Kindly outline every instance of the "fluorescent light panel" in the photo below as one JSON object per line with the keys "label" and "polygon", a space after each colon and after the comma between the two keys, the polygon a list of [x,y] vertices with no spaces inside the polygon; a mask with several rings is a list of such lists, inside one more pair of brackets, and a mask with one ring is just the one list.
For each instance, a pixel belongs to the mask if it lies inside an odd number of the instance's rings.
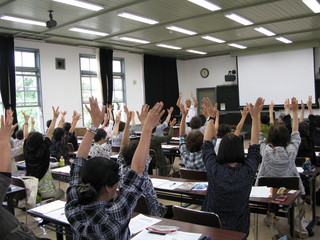
{"label": "fluorescent light panel", "polygon": [[287,44],[292,43],[292,41],[283,37],[277,37],[276,40],[280,41]]}
{"label": "fluorescent light panel", "polygon": [[225,41],[214,37],[208,36],[202,36],[202,38],[207,40],[219,43],[225,43]]}
{"label": "fluorescent light panel", "polygon": [[246,25],[251,25],[254,23],[250,21],[249,20],[242,17],[236,14],[232,13],[233,14],[227,14],[224,16],[239,23],[248,26]]}
{"label": "fluorescent light panel", "polygon": [[143,17],[129,13],[123,12],[124,13],[119,13],[118,16],[126,18],[137,21],[149,24],[151,25],[159,23],[158,21],[151,19]]}
{"label": "fluorescent light panel", "polygon": [[193,35],[197,34],[196,32],[182,28],[174,26],[169,26],[165,28],[167,28],[167,29],[178,32],[183,33],[189,35]]}
{"label": "fluorescent light panel", "polygon": [[189,49],[185,51],[187,51],[188,52],[197,54],[204,55],[208,53],[200,51]]}
{"label": "fluorescent light panel", "polygon": [[83,33],[91,34],[92,35],[105,36],[109,35],[109,34],[102,32],[95,31],[86,29],[78,28],[74,27],[69,29],[71,31],[73,31]]}
{"label": "fluorescent light panel", "polygon": [[78,7],[84,8],[89,10],[98,11],[104,8],[98,5],[86,2],[75,0],[52,0],[54,1],[70,5]]}
{"label": "fluorescent light panel", "polygon": [[259,32],[268,36],[272,36],[276,35],[276,34],[269,30],[263,27],[257,27],[259,28],[255,28],[253,29]]}
{"label": "fluorescent light panel", "polygon": [[3,16],[1,16],[0,19],[16,22],[22,23],[35,25],[42,26],[46,26],[46,23],[44,22],[34,20],[26,19],[18,17],[11,16],[5,15]]}
{"label": "fluorescent light panel", "polygon": [[139,39],[128,37],[121,37],[118,39],[126,41],[135,42],[145,44],[151,43],[148,41]]}
{"label": "fluorescent light panel", "polygon": [[181,47],[171,46],[173,45],[161,44],[157,44],[158,47],[160,47],[172,49],[177,50],[181,49]]}
{"label": "fluorescent light panel", "polygon": [[305,4],[315,13],[320,13],[320,3],[316,0],[303,0],[304,4]]}
{"label": "fluorescent light panel", "polygon": [[212,11],[220,10],[222,8],[220,7],[219,6],[205,0],[187,0],[189,1],[200,6],[209,10]]}
{"label": "fluorescent light panel", "polygon": [[240,45],[239,44],[231,43],[232,44],[228,44],[228,45],[236,48],[245,49],[248,47]]}

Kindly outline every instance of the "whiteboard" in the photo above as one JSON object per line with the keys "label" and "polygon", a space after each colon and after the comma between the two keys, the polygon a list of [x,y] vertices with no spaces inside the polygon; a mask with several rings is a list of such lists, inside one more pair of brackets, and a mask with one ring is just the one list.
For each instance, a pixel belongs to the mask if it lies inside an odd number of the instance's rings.
{"label": "whiteboard", "polygon": [[257,55],[243,56],[238,56],[238,73],[239,95],[239,104],[244,105],[248,102],[254,103],[258,97],[264,97],[266,106],[272,101],[277,105],[282,105],[286,98],[296,97],[298,101],[303,100],[305,104],[309,96],[312,96],[313,101],[315,104],[315,83],[314,60],[314,53],[312,48],[308,49],[304,49],[271,53]]}

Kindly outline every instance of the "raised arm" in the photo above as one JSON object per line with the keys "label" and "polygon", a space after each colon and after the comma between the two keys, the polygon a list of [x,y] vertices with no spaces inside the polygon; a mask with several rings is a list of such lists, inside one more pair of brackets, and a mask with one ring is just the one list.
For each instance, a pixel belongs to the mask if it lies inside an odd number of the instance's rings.
{"label": "raised arm", "polygon": [[132,160],[131,169],[135,171],[136,171],[141,177],[144,171],[146,162],[150,147],[151,137],[152,131],[154,127],[156,127],[161,117],[164,113],[164,110],[162,110],[163,106],[162,102],[158,103],[156,103],[154,107],[148,112],[147,116],[144,121],[142,131],[141,137],[139,143],[135,152]]}
{"label": "raised arm", "polygon": [[191,93],[191,97],[193,100],[195,109],[198,105],[198,102],[196,98],[194,96],[192,92]]}
{"label": "raised arm", "polygon": [[174,109],[173,107],[169,107],[171,108],[167,109],[168,114],[165,121],[168,123],[166,124],[169,124],[172,114],[172,113]]}
{"label": "raised arm", "polygon": [[274,124],[274,114],[273,116],[274,108],[274,103],[272,100],[269,106],[269,114],[270,124]]}
{"label": "raised arm", "polygon": [[[312,102],[312,96],[309,96],[307,102],[307,104],[309,115],[313,115]],[[319,102],[319,99],[318,100]]]}
{"label": "raised arm", "polygon": [[59,115],[59,107],[56,108],[56,110],[53,106],[52,108],[53,112],[53,117],[50,125],[47,132],[46,136],[51,140],[51,139],[53,135],[53,133],[57,119]]}
{"label": "raised arm", "polygon": [[304,114],[305,106],[302,100],[301,101],[301,106],[300,117],[299,122],[303,122],[304,120]]}
{"label": "raised arm", "polygon": [[[8,109],[6,112],[6,116],[1,116],[0,138],[0,150],[1,148],[0,155],[0,172],[7,173],[11,173],[11,154],[10,139],[11,135],[10,133],[11,131],[13,118],[9,116]],[[1,200],[0,198],[1,204],[3,200],[1,195]]]}
{"label": "raised arm", "polygon": [[73,111],[73,113],[71,127],[69,130],[70,133],[74,133],[77,123],[81,118],[81,114],[75,111]]}
{"label": "raised arm", "polygon": [[62,111],[60,112],[61,116],[60,121],[59,120],[58,127],[61,128],[62,128],[64,123],[65,123],[65,116],[67,113],[67,111]]}
{"label": "raised arm", "polygon": [[113,136],[117,136],[119,132],[119,127],[121,116],[121,110],[120,110],[117,115],[116,118],[114,127],[113,132]]}
{"label": "raised arm", "polygon": [[284,103],[285,114],[287,115],[290,114],[290,103],[289,99],[286,99]]}
{"label": "raised arm", "polygon": [[89,113],[90,113],[92,126],[86,133],[80,145],[77,153],[77,157],[79,157],[87,159],[89,151],[90,150],[92,141],[94,137],[95,133],[92,129],[92,127],[98,128],[103,119],[105,111],[105,106],[103,106],[101,110],[98,103],[98,102],[96,98],[90,97],[89,100],[90,107],[89,108],[86,104],[85,106]]}
{"label": "raised arm", "polygon": [[137,110],[136,113],[138,116],[139,121],[140,119],[141,125],[143,125],[148,113],[150,108],[149,105],[146,104],[142,106],[140,113]]}
{"label": "raised arm", "polygon": [[23,130],[24,138],[25,140],[28,136],[29,132],[29,121],[30,115],[29,115],[23,111],[22,110],[23,117],[24,115],[24,119]]}
{"label": "raised arm", "polygon": [[31,125],[30,132],[35,132],[35,120],[33,116],[31,119]]}
{"label": "raised arm", "polygon": [[181,103],[181,99],[183,95],[183,94],[181,91],[179,94],[179,97],[176,103],[177,104],[175,105],[179,107]]}
{"label": "raised arm", "polygon": [[130,122],[132,118],[132,112],[129,111],[126,105],[124,107],[124,111],[126,115],[126,122],[125,127],[123,132],[123,136],[122,136],[120,149],[123,149],[126,144],[130,141],[129,137],[130,127]]}
{"label": "raised arm", "polygon": [[298,102],[296,98],[294,96],[291,100],[291,106],[293,113],[292,127],[292,131],[298,131],[298,127],[299,123],[298,118]]}
{"label": "raised arm", "polygon": [[240,136],[241,131],[243,127],[245,121],[248,114],[249,109],[248,109],[246,105],[245,107],[244,105],[243,110],[240,110],[241,116],[241,118],[238,124],[234,133],[234,135],[239,136]]}
{"label": "raised arm", "polygon": [[188,113],[188,109],[184,106],[185,105],[181,103],[179,107],[182,115],[181,122],[180,121],[179,135],[184,135],[185,133],[186,123],[185,119],[186,121],[186,117]]}
{"label": "raised arm", "polygon": [[251,135],[251,144],[259,144],[259,140],[260,124],[260,115],[263,108],[264,103],[264,99],[259,97],[256,101],[254,106],[251,104],[247,104],[247,108],[249,109],[252,120]]}
{"label": "raised arm", "polygon": [[217,133],[217,129],[215,128],[214,121],[216,116],[217,110],[217,105],[216,103],[214,107],[208,97],[206,97],[202,99],[203,105],[202,103],[202,107],[208,114],[210,119],[209,120],[207,123],[205,130],[204,139],[204,141],[209,141],[214,137],[216,137]]}

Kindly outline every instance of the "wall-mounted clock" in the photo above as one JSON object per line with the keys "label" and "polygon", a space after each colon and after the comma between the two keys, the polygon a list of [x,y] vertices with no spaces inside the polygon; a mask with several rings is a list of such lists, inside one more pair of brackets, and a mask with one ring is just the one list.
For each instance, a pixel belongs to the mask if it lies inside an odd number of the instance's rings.
{"label": "wall-mounted clock", "polygon": [[209,70],[207,68],[203,68],[200,70],[200,74],[202,78],[207,78],[209,75]]}

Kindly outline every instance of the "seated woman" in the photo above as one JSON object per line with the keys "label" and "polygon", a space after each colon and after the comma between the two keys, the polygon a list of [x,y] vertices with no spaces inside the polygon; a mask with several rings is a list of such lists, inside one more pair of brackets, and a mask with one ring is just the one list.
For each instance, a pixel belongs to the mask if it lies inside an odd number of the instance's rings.
{"label": "seated woman", "polygon": [[104,119],[102,124],[101,127],[102,128],[106,131],[108,139],[112,137],[113,128],[114,124],[114,119],[112,110],[112,106],[113,105],[109,104],[107,109],[107,113],[104,114]]}
{"label": "seated woman", "polygon": [[125,123],[121,121],[120,122],[121,115],[121,111],[119,111],[116,117],[115,123],[112,135],[112,146],[116,147],[120,147],[123,134],[123,131],[125,127]]}
{"label": "seated woman", "polygon": [[[92,140],[95,134],[92,130],[88,130],[83,139],[78,151],[77,156],[71,167],[70,185],[67,192],[67,203],[65,207],[66,216],[72,228],[74,239],[121,239],[125,240],[130,238],[130,232],[128,227],[131,216],[137,201],[142,193],[142,186],[145,180],[142,176],[144,171],[149,150],[150,141],[152,130],[157,124],[164,111],[161,111],[163,104],[158,102],[149,112],[143,126],[141,138],[133,157],[131,165],[131,169],[124,178],[124,184],[120,187],[119,196],[115,197],[116,190],[118,186],[119,176],[119,167],[117,163],[112,160],[101,157],[96,157],[87,159]],[[97,99],[89,98],[90,108],[86,106],[91,116],[93,129],[99,127],[104,115],[104,108],[100,110]]]}
{"label": "seated woman", "polygon": [[[125,105],[125,111],[127,116],[126,125],[124,131],[120,150],[119,155],[117,160],[120,166],[120,186],[124,184],[124,178],[130,170],[132,159],[138,145],[139,141],[135,140],[130,141],[129,136],[129,124],[133,116],[133,112],[129,112],[129,111]],[[149,165],[152,159],[148,156],[144,172],[143,173],[144,183],[142,187],[142,193],[145,197],[150,215],[162,217],[166,214],[167,208],[158,201],[157,195],[154,189],[151,181],[148,174]],[[143,108],[142,111],[146,111],[144,112],[147,113],[147,108]],[[141,112],[140,116],[144,114]]]}
{"label": "seated woman", "polygon": [[259,177],[282,177],[295,176],[299,177],[300,189],[303,195],[305,194],[305,190],[296,167],[295,162],[301,140],[300,135],[298,131],[298,104],[296,99],[292,97],[291,104],[293,113],[293,117],[291,139],[288,128],[282,123],[278,123],[270,127],[267,141],[263,140],[262,135],[260,138],[260,152],[262,157],[262,161],[257,177],[256,185],[258,185]]}
{"label": "seated woman", "polygon": [[51,140],[54,126],[59,115],[58,107],[56,110],[53,107],[53,113],[54,115],[46,136],[45,139],[42,134],[38,132],[34,132],[30,133],[26,139],[23,147],[27,173],[28,174],[35,177],[39,179],[38,189],[38,193],[41,195],[42,199],[52,198],[57,199],[61,199],[64,195],[64,191],[55,187],[54,181],[50,171],[50,152]]}
{"label": "seated woman", "polygon": [[[259,162],[261,158],[259,152],[259,138],[260,114],[264,101],[262,98],[258,98],[254,106],[247,104],[252,118],[251,139],[251,145],[249,148],[247,158],[245,158],[243,144],[240,138],[233,134],[228,134],[223,137],[220,144],[219,155],[217,156],[214,150],[214,144],[210,141],[216,137],[217,132],[213,120],[210,120],[207,125],[204,137],[203,154],[203,160],[205,164],[208,178],[208,188],[202,208],[202,210],[215,213],[219,215],[221,222],[222,228],[232,230],[243,232],[249,234],[250,215],[249,204],[249,198],[253,182]],[[216,114],[216,110],[212,105],[209,98],[203,98],[203,107],[207,109],[210,117],[214,118]]]}
{"label": "seated woman", "polygon": [[109,141],[107,139],[107,134],[104,129],[100,128],[98,128],[96,133],[94,137],[94,145],[92,145],[89,152],[89,156],[92,157],[102,157],[109,158],[111,150],[111,145]]}

